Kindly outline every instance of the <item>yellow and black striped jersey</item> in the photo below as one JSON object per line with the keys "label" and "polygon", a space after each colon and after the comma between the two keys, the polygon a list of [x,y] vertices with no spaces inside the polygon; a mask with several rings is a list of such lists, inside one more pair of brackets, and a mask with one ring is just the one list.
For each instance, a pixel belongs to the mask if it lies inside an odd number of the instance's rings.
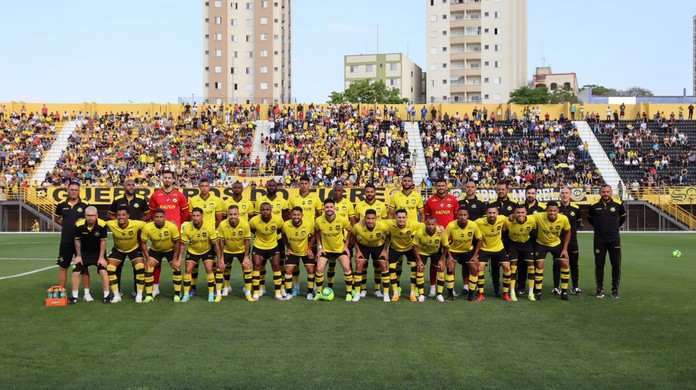
{"label": "yellow and black striped jersey", "polygon": [[424,209],[424,205],[422,197],[418,191],[413,190],[406,196],[403,191],[399,191],[393,194],[390,199],[389,208],[397,210],[404,209],[407,211],[409,221],[418,223],[419,211]]}
{"label": "yellow and black striped jersey", "polygon": [[487,217],[480,218],[475,221],[479,227],[480,230],[483,237],[483,244],[481,249],[490,252],[498,252],[504,249],[504,246],[502,238],[502,234],[505,228],[508,217],[499,214],[496,221],[492,224],[488,223]]}
{"label": "yellow and black striped jersey", "polygon": [[360,245],[371,248],[380,247],[384,244],[389,233],[389,229],[383,221],[376,221],[375,227],[371,230],[363,223],[356,223],[353,228],[353,234]]}
{"label": "yellow and black striped jersey", "polygon": [[286,238],[289,246],[288,253],[298,256],[305,256],[307,252],[310,237],[314,235],[315,231],[314,224],[313,222],[307,222],[304,218],[299,226],[295,226],[292,220],[285,221],[282,230],[283,234]]}
{"label": "yellow and black striped jersey", "polygon": [[430,256],[437,253],[442,248],[449,247],[449,242],[445,230],[442,226],[438,226],[432,235],[428,233],[425,226],[416,231],[413,240],[413,246],[418,248],[419,255],[424,256]]}
{"label": "yellow and black striped jersey", "polygon": [[289,200],[289,204],[288,208],[291,209],[300,206],[303,210],[303,220],[309,223],[313,223],[319,211],[323,210],[322,203],[317,194],[311,192],[305,196],[303,196],[299,193],[293,196]]}
{"label": "yellow and black striped jersey", "polygon": [[148,222],[142,230],[141,241],[146,243],[149,239],[151,243],[150,249],[159,252],[167,252],[172,251],[175,247],[176,242],[180,239],[180,232],[176,225],[170,221],[165,220],[163,227],[157,227],[154,221]]}
{"label": "yellow and black striped jersey", "polygon": [[387,219],[388,215],[388,209],[384,202],[375,199],[372,204],[367,203],[365,200],[358,202],[355,207],[356,217],[359,220],[364,220],[366,210],[372,209],[376,211],[378,221]]}
{"label": "yellow and black striped jersey", "polygon": [[482,235],[477,223],[468,220],[466,226],[462,227],[459,224],[457,220],[450,222],[446,228],[446,232],[450,245],[449,250],[454,253],[463,253],[471,251],[474,247],[473,243],[474,239],[478,240],[482,240]]}
{"label": "yellow and black striped jersey", "polygon": [[506,224],[506,228],[509,237],[511,241],[518,243],[527,243],[530,239],[530,234],[537,228],[536,219],[533,217],[527,216],[525,223],[520,223],[515,219],[512,221],[507,220]]}
{"label": "yellow and black striped jersey", "polygon": [[251,233],[249,223],[240,219],[235,227],[231,225],[229,219],[225,219],[220,224],[217,231],[218,239],[223,242],[223,252],[230,254],[240,254],[244,253],[246,248],[245,243],[251,239]]}
{"label": "yellow and black striped jersey", "polygon": [[216,228],[216,213],[220,213],[225,214],[222,200],[212,193],[209,193],[207,198],[203,199],[200,194],[189,199],[189,211],[191,211],[197,207],[203,209],[203,223],[214,229]]}
{"label": "yellow and black striped jersey", "polygon": [[183,245],[188,245],[187,250],[189,254],[198,255],[202,255],[207,253],[212,250],[217,241],[217,235],[216,230],[203,222],[200,227],[196,227],[193,222],[190,222],[182,228],[181,239]]}
{"label": "yellow and black striped jersey", "polygon": [[226,217],[229,206],[234,205],[238,206],[239,214],[239,219],[248,222],[251,214],[252,215],[256,213],[254,203],[250,200],[242,198],[238,201],[234,200],[232,196],[225,202],[224,213]]}
{"label": "yellow and black striped jersey", "polygon": [[263,220],[261,215],[254,216],[249,222],[250,229],[254,234],[254,241],[253,246],[258,249],[265,250],[270,250],[276,248],[278,244],[278,238],[284,223],[283,219],[278,215],[272,214],[271,219],[267,222]]}
{"label": "yellow and black striped jersey", "polygon": [[424,227],[425,223],[407,221],[406,225],[403,228],[399,227],[395,219],[389,219],[391,220],[384,221],[389,229],[389,233],[391,238],[390,243],[390,248],[400,252],[403,252],[411,250],[413,246],[413,236],[417,230]]}
{"label": "yellow and black striped jersey", "polygon": [[532,216],[536,221],[538,234],[536,242],[539,244],[551,247],[555,247],[562,243],[560,237],[563,231],[570,231],[571,227],[568,218],[564,215],[558,214],[556,221],[549,221],[547,213],[540,213]]}
{"label": "yellow and black striped jersey", "polygon": [[126,253],[131,252],[139,248],[140,242],[140,236],[143,228],[146,224],[146,222],[135,220],[128,220],[127,226],[123,228],[119,226],[118,220],[111,220],[106,222],[106,224],[113,234],[114,246],[118,251]]}
{"label": "yellow and black striped jersey", "polygon": [[333,221],[328,221],[325,214],[315,219],[315,229],[320,237],[321,239],[321,243],[325,252],[338,253],[342,252],[345,246],[346,238],[344,231],[350,228],[350,223],[348,219],[335,215]]}

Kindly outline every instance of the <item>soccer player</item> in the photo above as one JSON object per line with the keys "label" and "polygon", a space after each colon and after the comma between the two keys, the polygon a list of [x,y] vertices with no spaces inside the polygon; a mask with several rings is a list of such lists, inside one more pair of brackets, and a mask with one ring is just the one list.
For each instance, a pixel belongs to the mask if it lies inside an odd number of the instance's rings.
{"label": "soccer player", "polygon": [[[210,182],[207,178],[202,178],[199,182],[199,194],[193,197],[189,201],[189,212],[192,212],[193,208],[199,208],[203,210],[203,223],[214,230],[218,227],[223,218],[224,210],[223,205],[223,201],[217,196],[210,191],[211,187]],[[195,295],[198,275],[198,263],[197,261],[192,272],[192,285],[193,295]],[[227,296],[227,292],[223,291],[223,296]]]}
{"label": "soccer player", "polygon": [[551,253],[555,261],[560,262],[561,272],[561,299],[565,301],[569,300],[567,289],[569,274],[568,246],[571,238],[570,225],[568,219],[565,215],[559,215],[559,207],[556,201],[547,202],[546,213],[538,213],[533,216],[537,225],[536,253],[534,298],[537,300],[542,300],[543,273],[545,258],[548,253]]}
{"label": "soccer player", "polygon": [[[489,203],[489,205],[494,205],[498,210],[498,215],[504,216],[508,217],[513,214],[517,203],[509,198],[509,187],[507,182],[503,181],[499,181],[496,188],[497,198],[495,201]],[[494,266],[490,269],[495,297],[500,297],[500,271],[498,266]],[[485,231],[481,233],[485,235]]]}
{"label": "soccer player", "polygon": [[[371,183],[367,183],[364,188],[364,200],[357,203],[355,207],[356,217],[356,222],[359,221],[364,220],[367,210],[371,209],[375,211],[377,220],[386,220],[388,216],[388,207],[381,201],[376,199],[376,187]],[[377,260],[373,260],[374,277],[375,287],[375,296],[379,298],[383,298],[383,294],[381,286],[382,276],[381,272],[378,272],[379,265]],[[368,263],[366,263],[362,273],[361,291],[367,291],[366,287],[367,279]]]}
{"label": "soccer player", "polygon": [[241,264],[243,272],[244,286],[244,294],[247,300],[253,302],[252,291],[252,270],[253,266],[250,257],[250,250],[251,232],[248,221],[240,219],[239,205],[229,205],[227,212],[227,218],[219,224],[217,233],[219,241],[220,250],[222,253],[225,266],[223,271],[227,274],[224,275],[225,283],[221,295],[226,296],[229,292],[229,281],[232,265],[236,260]]}
{"label": "soccer player", "polygon": [[[161,264],[163,260],[167,261],[172,269],[173,274],[172,278],[174,290],[174,302],[180,302],[182,285],[181,259],[179,256],[181,243],[179,230],[173,222],[166,220],[165,213],[163,209],[154,210],[154,217],[153,221],[147,223],[143,228],[140,240],[141,250],[144,254],[147,253],[145,272],[145,292],[147,296],[155,297],[153,285],[154,279],[154,269]],[[152,243],[148,250],[147,243],[149,241]]]}
{"label": "soccer player", "polygon": [[[413,303],[414,301],[425,302],[424,287],[424,269],[428,259],[431,261],[431,269],[434,262],[437,273],[437,283],[440,289],[437,299],[438,302],[443,302],[442,290],[442,286],[445,282],[445,261],[448,257],[449,243],[445,232],[445,228],[439,225],[435,215],[429,215],[425,221],[425,226],[417,230],[414,235],[413,242],[413,250],[416,260],[416,270],[412,269],[412,280],[414,271],[415,271],[416,284],[411,286],[410,299]],[[447,301],[450,302],[454,299],[454,269],[450,269],[446,276],[447,282],[448,296]]]}
{"label": "soccer player", "polygon": [[[573,287],[570,292],[574,295],[578,295],[582,292],[579,286],[579,248],[577,238],[577,234],[578,228],[582,227],[582,216],[579,207],[571,202],[571,190],[567,187],[563,187],[560,192],[559,212],[566,216],[569,220],[571,228],[571,240],[569,246],[569,257],[570,275]],[[554,294],[560,294],[560,266],[558,262],[554,262],[553,268],[554,290]]]}
{"label": "soccer player", "polygon": [[[345,192],[342,183],[338,182],[334,184],[331,194],[331,198],[335,204],[336,216],[347,219],[350,223],[351,229],[355,224],[356,219],[355,214],[355,210],[353,204],[344,196]],[[329,259],[328,280],[328,286],[333,289],[333,285],[335,276],[336,259]],[[349,253],[351,248],[349,239]],[[348,237],[347,232],[345,237]]]}
{"label": "soccer player", "polygon": [[[402,263],[404,257],[413,271],[416,271],[416,260],[413,248],[413,236],[417,230],[425,226],[422,222],[414,222],[409,220],[408,213],[405,209],[398,209],[395,213],[395,219],[390,219],[385,221],[389,230],[389,237],[387,242],[389,246],[388,257],[390,273],[390,284],[393,294],[391,298],[392,301],[399,301],[401,293],[400,282]],[[415,273],[412,273],[411,284],[415,285],[417,281]]]}
{"label": "soccer player", "polygon": [[[142,230],[146,224],[144,221],[130,220],[129,211],[127,206],[120,206],[116,212],[116,220],[105,221],[107,226],[113,235],[114,246],[108,256],[108,260],[107,270],[110,286],[113,296],[110,303],[117,303],[122,301],[118,288],[118,279],[116,271],[120,263],[129,259],[133,265],[136,283],[136,303],[143,303],[144,274],[145,270],[144,258],[140,246],[140,239]],[[152,297],[147,295],[144,302],[152,302]]]}
{"label": "soccer player", "polygon": [[181,233],[181,245],[178,257],[185,260],[184,289],[182,303],[188,302],[191,296],[189,293],[191,288],[192,278],[191,274],[196,264],[202,260],[206,273],[206,278],[208,286],[208,302],[220,302],[222,298],[221,292],[223,280],[222,271],[225,267],[223,258],[219,249],[217,241],[218,239],[216,231],[211,225],[204,223],[203,216],[203,209],[196,207],[191,212],[191,222],[185,225]]}
{"label": "soccer player", "polygon": [[[275,180],[269,180],[266,184],[266,195],[262,196],[256,203],[257,207],[256,211],[258,215],[261,211],[260,206],[264,203],[269,203],[272,207],[272,214],[279,217],[284,221],[289,219],[289,205],[282,195],[279,195],[277,191],[278,185]],[[276,247],[277,247],[280,264],[284,263],[286,256],[285,248],[280,231],[282,224],[278,228],[278,233]],[[281,289],[281,295],[285,295],[285,290],[281,288],[282,282],[282,278],[281,267],[273,268],[273,278],[276,293]],[[266,263],[265,259],[261,265],[260,274],[260,295],[265,295]]]}
{"label": "soccer player", "polygon": [[529,289],[529,299],[533,299],[533,292],[535,277],[535,262],[534,237],[537,227],[535,219],[527,216],[527,209],[524,204],[518,204],[515,209],[514,219],[506,221],[507,236],[509,240],[507,247],[510,260],[511,271],[510,294],[512,301],[517,301],[516,283],[519,283],[519,292],[522,296],[525,292],[525,281],[523,280],[516,282],[515,275],[518,268],[518,263],[523,262],[522,267],[526,267],[527,285]]}
{"label": "soccer player", "polygon": [[[154,191],[150,199],[149,206],[151,217],[154,218],[154,210],[161,209],[165,211],[165,218],[173,223],[180,229],[183,222],[188,220],[190,216],[188,204],[188,200],[183,193],[174,187],[175,178],[173,172],[169,170],[164,170],[161,176],[162,187]],[[154,277],[153,292],[159,292],[159,281],[161,270],[161,265],[154,269]]]}
{"label": "soccer player", "polygon": [[[300,188],[298,194],[289,198],[289,208],[300,207],[303,209],[303,220],[313,225],[314,221],[321,213],[323,208],[321,200],[316,193],[310,191],[310,177],[304,174],[300,179]],[[292,292],[294,297],[295,296],[299,295],[300,291],[299,277],[300,273],[299,267],[294,267],[293,276],[294,287]],[[314,284],[314,272],[312,272],[312,288]],[[314,265],[311,266],[313,270],[316,261],[314,261]],[[308,285],[310,276],[308,273]],[[305,267],[309,270],[308,266]]]}
{"label": "soccer player", "polygon": [[[68,186],[68,195],[66,201],[60,203],[56,206],[54,220],[62,226],[60,243],[57,264],[59,267],[59,277],[58,286],[65,288],[67,280],[68,269],[73,261],[75,253],[75,227],[78,220],[82,218],[87,207],[87,203],[83,202],[79,196],[80,186],[79,182],[71,182]],[[90,286],[89,273],[83,274],[83,286]],[[85,299],[92,298],[86,296]]]}
{"label": "soccer player", "polygon": [[261,270],[266,261],[270,260],[273,271],[275,291],[275,298],[279,300],[284,300],[280,290],[281,286],[281,271],[280,256],[278,246],[278,236],[281,232],[284,223],[283,218],[279,215],[273,214],[273,206],[268,202],[263,202],[259,204],[260,210],[260,214],[253,217],[249,222],[251,232],[255,234],[252,259],[253,263],[252,282],[252,297],[254,301],[257,301],[261,295],[260,288]]}
{"label": "soccer player", "polygon": [[379,269],[381,273],[380,283],[383,290],[379,296],[386,302],[390,302],[389,295],[389,267],[387,259],[388,253],[385,243],[389,233],[389,230],[383,221],[378,220],[378,212],[374,209],[366,209],[361,219],[361,223],[356,223],[352,231],[352,236],[353,244],[356,249],[356,273],[354,278],[354,282],[357,293],[353,300],[359,300],[361,296],[360,292],[363,287],[360,283],[364,273],[362,271],[367,268],[369,259],[372,259],[375,274],[377,274]]}
{"label": "soccer player", "polygon": [[[75,257],[73,261],[73,270],[71,278],[72,290],[72,295],[68,302],[74,304],[78,302],[78,298],[80,277],[84,269],[90,266],[96,266],[101,277],[104,296],[104,303],[109,303],[109,281],[106,268],[107,264],[105,259],[106,253],[107,230],[105,221],[98,218],[97,208],[93,206],[88,206],[85,210],[84,219],[77,222],[74,233],[75,239]],[[84,285],[84,295],[85,301],[93,301],[89,289],[90,285]]]}
{"label": "soccer player", "polygon": [[[301,260],[305,266],[308,275],[307,280],[308,289],[307,300],[314,300],[314,281],[315,273],[314,269],[316,264],[315,255],[312,249],[315,243],[315,233],[314,222],[306,220],[301,206],[294,206],[291,212],[291,219],[284,222],[282,229],[284,243],[288,251],[288,256],[285,266],[285,274],[284,281],[286,293],[286,300],[292,299],[295,294],[293,292],[293,278],[295,269],[298,269]],[[315,214],[315,209],[310,212]],[[295,288],[299,291],[299,286]]]}
{"label": "soccer player", "polygon": [[[130,219],[136,220],[149,221],[151,216],[149,210],[149,199],[145,197],[136,194],[135,189],[135,181],[131,179],[127,179],[123,181],[123,186],[124,194],[113,201],[107,214],[107,220],[115,220],[118,207],[123,206],[128,207]],[[121,281],[122,267],[123,263],[120,263],[117,272],[117,276],[119,283],[119,291],[121,291]],[[155,295],[159,294],[158,290]]]}
{"label": "soccer player", "polygon": [[600,199],[592,204],[588,210],[588,221],[594,228],[595,273],[597,290],[596,295],[597,298],[604,298],[603,284],[604,280],[604,268],[606,260],[607,251],[608,252],[612,270],[612,298],[619,298],[619,288],[621,272],[621,252],[620,227],[625,223],[626,217],[626,211],[621,201],[612,199],[612,187],[605,183],[600,190]]}
{"label": "soccer player", "polygon": [[[476,194],[477,189],[476,182],[470,181],[465,184],[465,198],[459,201],[459,209],[465,208],[468,212],[468,220],[473,222],[485,215],[487,204],[479,199]],[[462,292],[464,294],[469,293],[468,286],[470,285],[468,277],[470,276],[469,271],[470,267],[463,267],[462,275],[464,288]],[[477,274],[475,279],[478,278]]]}
{"label": "soccer player", "polygon": [[[446,228],[449,223],[457,219],[457,211],[459,208],[459,202],[453,195],[449,194],[447,180],[443,178],[438,178],[435,183],[436,189],[436,193],[427,199],[424,206],[424,213],[426,217],[430,216],[434,216],[438,225]],[[438,275],[442,270],[438,270],[438,265],[435,261],[430,263],[430,296],[434,296],[436,291],[436,287]]]}
{"label": "soccer player", "polygon": [[[526,215],[535,215],[533,214],[544,212],[546,205],[537,201],[537,188],[533,185],[529,184],[525,189],[525,201],[519,204],[524,206],[526,211]],[[524,286],[525,281],[529,281],[530,277],[528,273],[529,271],[529,267],[521,267],[517,268],[516,265],[517,273],[513,272],[512,275],[513,279],[516,279],[516,284],[521,287]],[[521,293],[524,293],[524,288],[521,288]],[[531,280],[535,277],[531,274]],[[511,257],[512,262],[516,260]],[[510,244],[508,240],[505,244]],[[532,261],[532,266],[534,265]]]}
{"label": "soccer player", "polygon": [[478,285],[479,294],[476,300],[481,301],[485,300],[484,289],[484,284],[485,280],[484,271],[486,265],[490,260],[490,266],[494,268],[502,267],[504,271],[503,280],[503,293],[502,298],[507,301],[512,301],[508,291],[510,282],[510,263],[508,255],[504,247],[502,236],[508,217],[498,214],[498,208],[493,204],[489,204],[487,210],[486,216],[475,221],[481,231],[483,243],[479,254]]}
{"label": "soccer player", "polygon": [[415,190],[415,186],[413,182],[413,178],[411,174],[405,174],[402,179],[402,189],[391,196],[389,204],[389,209],[388,218],[391,219],[395,218],[396,210],[402,209],[407,211],[408,220],[412,222],[424,221],[425,220],[423,200],[419,192]]}
{"label": "soccer player", "polygon": [[[323,286],[324,272],[327,263],[332,260],[337,262],[341,265],[343,269],[346,288],[346,301],[350,301],[354,298],[353,289],[353,278],[350,261],[349,242],[346,238],[346,231],[349,237],[352,230],[349,220],[338,216],[335,209],[335,201],[328,197],[324,202],[324,211],[322,215],[315,220],[315,233],[318,251],[317,254],[318,259],[317,263],[316,278],[317,291],[320,292]],[[318,301],[319,292],[314,299]]]}
{"label": "soccer player", "polygon": [[[227,210],[229,215],[229,207],[233,205],[237,206],[240,221],[249,222],[250,218],[256,215],[255,206],[252,201],[243,197],[243,186],[241,182],[237,181],[232,186],[232,196],[227,201],[225,205],[225,210]],[[224,285],[228,290],[228,295],[231,291],[230,279],[232,263],[228,264],[226,262],[226,267],[223,274],[224,280]],[[245,296],[247,292],[251,293],[250,289],[249,291],[244,291]]]}
{"label": "soccer player", "polygon": [[458,262],[462,266],[464,274],[468,274],[468,301],[476,301],[476,294],[478,282],[478,278],[479,262],[478,257],[483,243],[482,239],[483,237],[477,223],[469,220],[469,211],[465,208],[459,208],[457,215],[457,220],[450,222],[446,228],[446,234],[450,245],[449,252],[448,271],[452,269],[452,284],[454,281],[454,268]]}

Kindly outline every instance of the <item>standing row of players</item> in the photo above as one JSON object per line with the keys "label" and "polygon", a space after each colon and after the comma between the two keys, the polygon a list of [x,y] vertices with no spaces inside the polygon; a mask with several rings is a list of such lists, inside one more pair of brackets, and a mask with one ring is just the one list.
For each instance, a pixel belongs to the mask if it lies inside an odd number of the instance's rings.
{"label": "standing row of players", "polygon": [[[404,261],[411,269],[410,300],[424,302],[425,266],[430,259],[430,296],[442,301],[454,299],[455,264],[462,264],[465,292],[470,300],[484,300],[484,268],[490,263],[495,295],[513,301],[525,293],[531,301],[541,299],[544,263],[549,252],[554,258],[554,293],[568,301],[568,280],[572,275],[574,293],[579,295],[577,229],[582,222],[579,209],[570,202],[570,189],[561,190],[561,203],[549,202],[546,206],[536,201],[536,189],[531,186],[526,189],[526,202],[517,204],[509,200],[507,183],[498,184],[498,199],[488,205],[477,199],[475,183],[466,183],[466,199],[459,201],[448,193],[446,180],[437,180],[435,193],[424,204],[409,175],[402,179],[403,188],[392,196],[389,206],[376,199],[375,186],[366,186],[363,200],[354,206],[344,195],[342,185],[334,186],[331,198],[321,201],[310,189],[309,178],[302,178],[299,193],[287,201],[277,193],[277,183],[267,182],[267,193],[255,205],[243,196],[240,182],[233,185],[233,194],[225,208],[222,200],[210,192],[210,183],[205,179],[200,182],[200,194],[188,201],[174,186],[173,173],[165,172],[162,178],[163,188],[157,190],[149,201],[135,194],[133,181],[124,182],[125,195],[113,202],[108,221],[96,219],[96,209],[79,201],[79,184],[70,184],[67,201],[56,207],[64,226],[77,222],[74,229],[63,229],[59,262],[61,266],[60,283],[65,284],[68,266],[74,263],[72,302],[77,302],[80,274],[86,287],[90,285],[86,265],[96,265],[102,278],[105,302],[121,301],[120,272],[123,261],[130,259],[134,269],[136,302],[151,302],[158,293],[160,264],[166,259],[173,269],[174,301],[186,302],[194,295],[199,263],[204,264],[208,286],[208,301],[219,302],[230,290],[230,273],[233,262],[240,262],[244,275],[244,294],[249,301],[257,301],[265,292],[265,266],[270,260],[276,299],[286,300],[299,295],[299,262],[307,269],[308,299],[317,299],[316,291],[324,285],[325,269],[328,286],[332,288],[336,263],[343,268],[347,300],[357,301],[365,296],[368,262],[372,260],[375,278],[375,295],[387,301],[397,301],[401,295],[400,279]],[[620,278],[620,245],[616,245],[619,227],[625,217],[622,205],[611,198],[611,187],[602,187],[602,199],[590,208],[589,219],[597,215],[603,224],[615,215],[616,237],[605,237],[601,244],[608,248],[612,265],[612,296],[618,297],[618,282]],[[596,255],[597,296],[601,297],[605,251],[600,262]],[[106,255],[106,228],[114,235],[114,248]],[[502,295],[500,289],[499,268],[503,271]],[[84,300],[92,300],[87,288]],[[355,253],[355,269],[350,261]],[[518,260],[526,265],[518,268]],[[251,232],[255,237],[252,249]],[[447,298],[442,294],[447,286]]]}

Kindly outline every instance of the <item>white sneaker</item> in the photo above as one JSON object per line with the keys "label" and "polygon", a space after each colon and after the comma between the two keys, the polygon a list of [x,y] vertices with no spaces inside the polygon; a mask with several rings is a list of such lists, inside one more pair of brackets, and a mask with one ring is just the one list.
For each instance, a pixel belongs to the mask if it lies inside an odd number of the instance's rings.
{"label": "white sneaker", "polygon": [[229,288],[228,287],[224,287],[221,293],[222,296],[228,296],[229,290]]}
{"label": "white sneaker", "polygon": [[278,300],[282,301],[286,299],[287,298],[285,298],[280,294],[276,294],[275,297],[276,300]]}
{"label": "white sneaker", "polygon": [[352,301],[354,302],[358,302],[360,300],[361,296],[361,294],[353,294]]}
{"label": "white sneaker", "polygon": [[383,301],[386,302],[391,302],[389,295],[387,294],[388,295],[383,295]]}
{"label": "white sneaker", "polygon": [[259,294],[259,296],[262,296],[266,294],[266,290],[264,289],[260,289]]}
{"label": "white sneaker", "polygon": [[377,298],[382,298],[384,297],[384,293],[383,295],[382,291],[378,290],[376,292],[375,290],[374,296],[379,297]]}
{"label": "white sneaker", "polygon": [[280,293],[283,298],[284,296],[284,299],[287,295],[286,291],[284,290],[286,289],[281,289]]}
{"label": "white sneaker", "polygon": [[83,299],[85,300],[83,301],[90,302],[94,301],[93,297],[88,293],[89,294],[85,294]]}
{"label": "white sneaker", "polygon": [[[244,295],[247,295],[248,292],[250,294],[251,292],[249,291],[244,287],[242,291]],[[230,294],[232,292],[232,288],[230,286],[229,291]]]}
{"label": "white sneaker", "polygon": [[119,294],[114,294],[110,302],[113,303],[117,303],[122,301],[121,295]]}
{"label": "white sneaker", "polygon": [[442,294],[438,294],[436,297],[437,302],[444,302],[444,298]]}
{"label": "white sneaker", "polygon": [[365,290],[361,290],[360,296],[362,297],[366,297],[367,295],[367,291]]}
{"label": "white sneaker", "polygon": [[155,297],[159,295],[160,295],[159,285],[157,284],[153,284],[153,291],[152,296]]}
{"label": "white sneaker", "polygon": [[456,290],[453,290],[453,296],[456,297],[460,296],[460,292],[459,294]]}
{"label": "white sneaker", "polygon": [[418,302],[422,302],[421,303],[425,301],[425,296],[423,295],[419,295],[418,298]]}
{"label": "white sneaker", "polygon": [[252,298],[254,301],[258,301],[260,297],[259,294],[253,294]]}
{"label": "white sneaker", "polygon": [[437,295],[436,290],[436,286],[430,286],[430,291],[428,297],[435,297]]}
{"label": "white sneaker", "polygon": [[284,298],[285,301],[288,301],[292,299],[293,297],[293,295],[291,294],[286,294]]}
{"label": "white sneaker", "polygon": [[135,300],[136,303],[142,303],[143,299],[142,295],[136,295]]}
{"label": "white sneaker", "polygon": [[307,295],[307,300],[313,300],[314,298],[314,294],[311,292],[310,291]]}

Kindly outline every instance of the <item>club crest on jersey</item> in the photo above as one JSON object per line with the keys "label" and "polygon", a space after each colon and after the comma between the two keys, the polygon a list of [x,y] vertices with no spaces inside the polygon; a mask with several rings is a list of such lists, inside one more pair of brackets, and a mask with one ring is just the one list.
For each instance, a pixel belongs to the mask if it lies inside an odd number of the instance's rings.
{"label": "club crest on jersey", "polygon": [[477,208],[476,204],[472,204],[471,207],[473,209]]}
{"label": "club crest on jersey", "polygon": [[615,207],[611,207],[610,210],[611,212],[615,212],[616,211]]}
{"label": "club crest on jersey", "polygon": [[468,232],[468,236],[470,237],[474,234],[472,232]]}
{"label": "club crest on jersey", "polygon": [[173,203],[177,203],[178,202],[178,198],[173,198],[172,201]]}
{"label": "club crest on jersey", "polygon": [[570,214],[571,216],[575,216],[577,214],[575,212],[571,212]]}
{"label": "club crest on jersey", "polygon": [[166,237],[168,235],[168,231],[164,231],[163,233]]}
{"label": "club crest on jersey", "polygon": [[78,207],[77,210],[77,212],[82,213],[83,211],[84,210],[80,207]]}
{"label": "club crest on jersey", "polygon": [[100,233],[99,232],[95,232],[94,235],[95,237],[99,237],[100,235]]}
{"label": "club crest on jersey", "polygon": [[131,237],[134,233],[133,231],[129,231],[128,233]]}
{"label": "club crest on jersey", "polygon": [[135,208],[139,208],[141,206],[137,203],[136,203],[132,206]]}

